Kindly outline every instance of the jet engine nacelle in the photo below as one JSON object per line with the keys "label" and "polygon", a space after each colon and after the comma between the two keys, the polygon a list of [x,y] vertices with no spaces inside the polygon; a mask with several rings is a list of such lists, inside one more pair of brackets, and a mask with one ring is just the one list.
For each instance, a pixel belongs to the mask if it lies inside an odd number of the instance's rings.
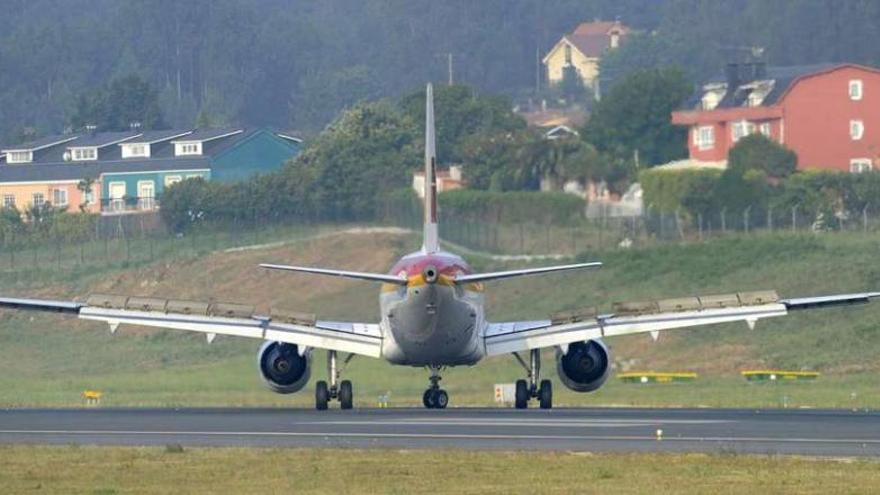
{"label": "jet engine nacelle", "polygon": [[308,383],[310,376],[310,352],[300,355],[298,345],[268,341],[263,344],[257,355],[259,371],[264,381],[271,390],[280,394],[287,394],[294,393],[300,390]]}
{"label": "jet engine nacelle", "polygon": [[608,377],[610,366],[610,354],[607,348],[601,340],[592,340],[585,342],[570,343],[566,352],[557,351],[557,372],[560,379],[567,388],[577,392],[591,392],[600,388]]}

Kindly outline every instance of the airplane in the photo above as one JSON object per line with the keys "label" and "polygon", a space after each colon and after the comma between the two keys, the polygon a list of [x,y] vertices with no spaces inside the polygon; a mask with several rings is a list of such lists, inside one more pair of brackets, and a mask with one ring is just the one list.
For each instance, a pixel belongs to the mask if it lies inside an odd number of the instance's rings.
{"label": "airplane", "polygon": [[865,303],[880,296],[880,291],[781,300],[773,290],[617,304],[611,313],[603,314],[590,307],[555,314],[543,320],[488,322],[484,310],[484,284],[493,281],[541,274],[600,268],[600,261],[482,273],[474,272],[462,257],[442,250],[438,232],[438,219],[433,91],[430,83],[426,90],[424,222],[422,249],[402,257],[386,274],[266,263],[259,266],[267,269],[364,280],[380,284],[379,321],[359,323],[316,319],[314,315],[273,309],[266,315],[255,314],[252,306],[138,297],[91,295],[86,302],[0,297],[0,307],[74,314],[83,319],[107,322],[113,334],[121,324],[185,330],[204,333],[209,343],[219,334],[263,340],[257,355],[258,371],[270,390],[286,395],[300,391],[309,381],[313,353],[317,350],[327,351],[327,380],[315,382],[315,409],[326,410],[331,400],[338,400],[341,409],[353,408],[352,381],[342,379],[338,353],[346,354],[342,367],[357,355],[384,359],[393,364],[428,368],[430,385],[422,396],[425,408],[444,409],[449,403],[449,396],[439,385],[443,368],[473,364],[491,356],[512,355],[524,368],[526,377],[515,382],[514,407],[524,410],[534,398],[542,409],[553,408],[552,380],[541,379],[541,349],[555,348],[557,374],[563,385],[576,392],[593,392],[602,386],[610,373],[611,357],[603,338],[647,332],[656,339],[659,331],[743,320],[753,329],[757,320],[785,315],[796,310]]}

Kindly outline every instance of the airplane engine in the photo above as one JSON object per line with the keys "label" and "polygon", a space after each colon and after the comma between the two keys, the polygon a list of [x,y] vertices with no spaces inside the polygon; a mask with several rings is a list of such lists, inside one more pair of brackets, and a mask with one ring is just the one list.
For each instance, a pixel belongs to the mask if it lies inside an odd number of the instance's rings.
{"label": "airplane engine", "polygon": [[268,341],[263,344],[257,356],[259,371],[264,381],[271,390],[280,394],[287,394],[294,393],[300,390],[308,383],[310,376],[310,353],[301,356],[297,345],[277,342]]}
{"label": "airplane engine", "polygon": [[585,342],[580,342],[569,344],[567,353],[557,352],[557,372],[560,379],[567,388],[577,392],[591,392],[600,388],[608,377],[610,366],[610,355],[608,350],[601,340],[592,340]]}

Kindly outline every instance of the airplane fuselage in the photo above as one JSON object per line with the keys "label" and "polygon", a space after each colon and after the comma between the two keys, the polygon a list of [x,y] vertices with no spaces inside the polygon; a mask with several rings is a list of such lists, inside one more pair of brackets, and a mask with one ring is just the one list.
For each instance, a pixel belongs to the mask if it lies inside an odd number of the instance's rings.
{"label": "airplane fuselage", "polygon": [[482,284],[476,283],[460,285],[454,283],[455,276],[472,273],[468,264],[459,256],[446,252],[425,253],[420,251],[404,256],[390,271],[390,275],[407,277],[407,285],[384,284],[380,296],[381,319],[380,327],[383,334],[383,357],[395,364],[422,366],[467,365],[477,363],[485,354],[480,338],[485,324]]}

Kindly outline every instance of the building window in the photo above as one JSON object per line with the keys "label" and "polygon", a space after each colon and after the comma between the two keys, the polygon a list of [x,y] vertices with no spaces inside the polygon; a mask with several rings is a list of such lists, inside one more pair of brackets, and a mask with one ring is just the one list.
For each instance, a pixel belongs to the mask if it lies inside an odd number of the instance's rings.
{"label": "building window", "polygon": [[90,147],[86,148],[72,148],[72,157],[74,161],[88,161],[97,159],[97,148]]}
{"label": "building window", "polygon": [[755,90],[753,90],[749,95],[747,99],[747,103],[749,107],[756,107],[760,106],[763,101],[766,94]]}
{"label": "building window", "polygon": [[732,137],[732,141],[736,142],[740,139],[754,132],[755,125],[747,121],[740,121],[733,124],[731,129]]}
{"label": "building window", "polygon": [[850,135],[852,140],[859,140],[863,138],[864,132],[864,126],[863,121],[859,120],[850,120]]}
{"label": "building window", "polygon": [[155,209],[155,184],[153,180],[138,181],[138,205],[140,210],[145,210],[147,211]]}
{"label": "building window", "polygon": [[860,173],[869,172],[873,170],[872,163],[870,159],[864,158],[854,159],[850,161],[850,171],[853,173]]}
{"label": "building window", "polygon": [[201,143],[177,143],[175,146],[177,156],[194,155],[201,155],[202,151],[201,147]]}
{"label": "building window", "polygon": [[122,146],[122,158],[149,157],[148,149],[148,145],[139,143],[137,144],[126,144]]}
{"label": "building window", "polygon": [[53,189],[53,195],[52,204],[55,206],[63,207],[68,205],[68,191],[65,189]]}
{"label": "building window", "polygon": [[125,182],[119,181],[121,182],[110,182],[108,185],[109,199],[108,203],[109,211],[116,212],[125,211],[125,206],[126,186]]}
{"label": "building window", "polygon": [[45,198],[43,193],[33,193],[32,198],[32,206],[35,208],[41,208],[45,203]]}
{"label": "building window", "polygon": [[863,84],[861,80],[850,80],[848,86],[849,99],[853,100],[861,100],[863,93]]}
{"label": "building window", "polygon": [[564,47],[565,49],[564,55],[565,57],[565,64],[567,65],[571,65],[572,63],[572,53],[571,46],[567,44],[566,43]]}
{"label": "building window", "polygon": [[7,163],[28,163],[32,162],[33,155],[31,151],[12,151],[7,154]]}
{"label": "building window", "polygon": [[703,150],[713,149],[714,145],[714,128],[711,126],[702,126],[694,129],[694,143],[698,149]]}
{"label": "building window", "polygon": [[15,200],[15,196],[11,194],[4,194],[3,197],[3,207],[6,208],[15,208],[16,206]]}
{"label": "building window", "polygon": [[760,133],[766,137],[770,137],[771,135],[771,126],[769,122],[765,122],[760,124],[759,129]]}
{"label": "building window", "polygon": [[167,187],[178,183],[181,182],[182,178],[180,175],[169,175],[164,178],[164,183],[165,187]]}

